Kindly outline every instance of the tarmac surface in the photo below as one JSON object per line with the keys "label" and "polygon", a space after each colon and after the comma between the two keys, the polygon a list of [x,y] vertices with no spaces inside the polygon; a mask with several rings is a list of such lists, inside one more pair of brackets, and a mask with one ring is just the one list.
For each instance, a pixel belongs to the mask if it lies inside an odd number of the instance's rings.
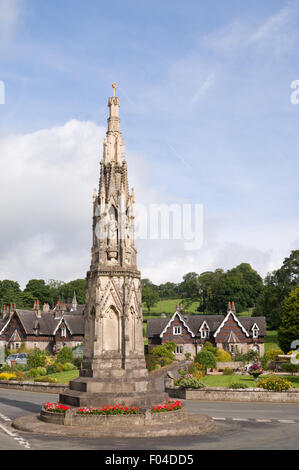
{"label": "tarmac surface", "polygon": [[49,401],[54,402],[58,400],[58,395],[0,389],[0,450],[141,450],[145,449],[154,450],[248,450],[299,450],[299,404],[242,403],[222,402],[206,402],[190,401],[185,403],[189,414],[201,414],[210,416],[216,424],[216,429],[204,435],[194,436],[177,436],[153,438],[109,438],[103,437],[97,438],[57,436],[48,436],[22,432],[14,429],[11,425],[13,420],[19,417],[28,415],[28,417],[39,413],[41,404]]}

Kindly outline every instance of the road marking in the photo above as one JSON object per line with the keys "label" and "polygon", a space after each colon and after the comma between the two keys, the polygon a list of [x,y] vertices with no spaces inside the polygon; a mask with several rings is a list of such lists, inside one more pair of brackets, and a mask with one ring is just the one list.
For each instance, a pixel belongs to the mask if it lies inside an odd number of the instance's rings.
{"label": "road marking", "polygon": [[271,423],[272,421],[268,419],[256,419],[256,422],[263,423]]}
{"label": "road marking", "polygon": [[12,420],[1,413],[0,414],[0,418],[4,420],[5,421],[10,421]]}
{"label": "road marking", "polygon": [[[11,437],[21,445],[25,447],[27,449],[31,449],[31,447],[30,443],[25,440],[24,438],[19,436],[17,432],[10,431],[10,430],[0,423],[0,428],[7,434]],[[11,421],[11,419],[2,414],[0,414],[1,419],[2,419],[7,422],[7,421]]]}
{"label": "road marking", "polygon": [[226,419],[226,418],[212,417],[213,420],[218,421],[225,421]]}
{"label": "road marking", "polygon": [[250,419],[242,418],[232,418],[233,421],[244,422],[248,422],[249,420]]}
{"label": "road marking", "polygon": [[295,424],[297,423],[293,420],[276,420],[279,422],[285,424]]}

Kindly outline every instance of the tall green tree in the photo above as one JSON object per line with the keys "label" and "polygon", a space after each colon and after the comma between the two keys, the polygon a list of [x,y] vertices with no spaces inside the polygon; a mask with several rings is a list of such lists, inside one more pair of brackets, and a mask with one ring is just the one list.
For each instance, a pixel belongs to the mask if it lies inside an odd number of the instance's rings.
{"label": "tall green tree", "polygon": [[150,314],[151,307],[152,308],[160,299],[159,294],[156,286],[152,284],[150,280],[148,279],[143,279],[142,281],[141,279],[142,295],[142,302],[144,302]]}
{"label": "tall green tree", "polygon": [[289,352],[291,349],[291,343],[296,340],[299,341],[299,285],[293,289],[283,303],[281,324],[278,330],[278,341],[281,348],[285,353]]}

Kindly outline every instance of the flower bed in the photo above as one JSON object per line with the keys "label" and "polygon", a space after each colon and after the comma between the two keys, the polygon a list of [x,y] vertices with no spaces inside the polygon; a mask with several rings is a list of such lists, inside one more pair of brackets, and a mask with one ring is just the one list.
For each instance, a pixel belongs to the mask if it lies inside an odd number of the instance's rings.
{"label": "flower bed", "polygon": [[70,407],[62,404],[58,402],[57,403],[53,403],[47,402],[44,406],[45,410],[49,412],[64,414],[66,411],[70,409]]}
{"label": "flower bed", "polygon": [[87,408],[89,407],[80,408],[77,410],[77,414],[84,415],[123,415],[138,414],[139,412],[139,408],[137,407],[128,407],[121,405],[117,405],[113,406],[107,406],[100,408]]}
{"label": "flower bed", "polygon": [[286,391],[292,388],[292,386],[291,382],[284,378],[280,377],[267,377],[269,378],[260,379],[258,383],[257,382],[257,387],[260,388],[270,391],[278,392],[285,391]]}
{"label": "flower bed", "polygon": [[155,406],[152,407],[152,412],[155,413],[167,412],[174,411],[178,410],[182,408],[182,403],[178,400],[176,401],[170,401],[167,403]]}

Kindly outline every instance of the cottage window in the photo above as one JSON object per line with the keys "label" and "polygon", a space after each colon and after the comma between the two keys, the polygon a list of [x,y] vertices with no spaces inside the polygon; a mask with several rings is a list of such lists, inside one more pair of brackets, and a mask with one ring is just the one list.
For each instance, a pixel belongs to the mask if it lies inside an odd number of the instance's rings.
{"label": "cottage window", "polygon": [[61,329],[61,337],[66,337],[66,329],[67,328],[63,327]]}
{"label": "cottage window", "polygon": [[173,334],[176,335],[181,335],[182,333],[182,327],[180,326],[174,326],[173,329]]}
{"label": "cottage window", "polygon": [[201,338],[206,339],[204,338],[209,338],[209,330],[201,330]]}
{"label": "cottage window", "polygon": [[259,330],[257,326],[255,326],[252,331],[253,331],[253,338],[258,338],[259,332]]}
{"label": "cottage window", "polygon": [[183,352],[183,346],[181,345],[177,346],[176,345],[176,349],[175,354],[182,354]]}

